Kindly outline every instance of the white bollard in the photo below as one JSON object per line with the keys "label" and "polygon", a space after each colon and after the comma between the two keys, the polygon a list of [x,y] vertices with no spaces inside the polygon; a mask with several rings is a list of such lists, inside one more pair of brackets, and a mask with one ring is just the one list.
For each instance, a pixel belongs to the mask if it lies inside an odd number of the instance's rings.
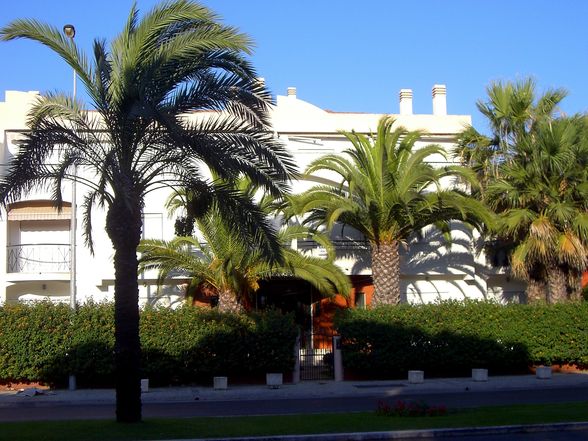
{"label": "white bollard", "polygon": [[420,370],[409,370],[408,373],[408,382],[411,384],[419,384],[424,382],[424,371]]}
{"label": "white bollard", "polygon": [[76,376],[74,375],[69,375],[68,382],[68,388],[71,392],[72,391],[76,390],[77,386],[76,381]]}
{"label": "white bollard", "polygon": [[269,388],[274,389],[278,389],[283,383],[283,374],[281,373],[267,373],[266,376],[266,383]]}
{"label": "white bollard", "polygon": [[228,386],[228,377],[224,376],[216,376],[218,377],[213,377],[213,386],[214,390],[226,390]]}
{"label": "white bollard", "polygon": [[551,379],[552,377],[552,371],[550,366],[542,366],[536,368],[536,378],[539,379]]}
{"label": "white bollard", "polygon": [[149,379],[141,379],[141,391],[142,393],[146,393],[149,392]]}
{"label": "white bollard", "polygon": [[472,380],[475,382],[484,382],[488,381],[488,370],[486,369],[472,369]]}
{"label": "white bollard", "polygon": [[334,376],[334,380],[338,382],[343,381],[344,376],[343,367],[341,345],[341,336],[333,336],[333,350]]}

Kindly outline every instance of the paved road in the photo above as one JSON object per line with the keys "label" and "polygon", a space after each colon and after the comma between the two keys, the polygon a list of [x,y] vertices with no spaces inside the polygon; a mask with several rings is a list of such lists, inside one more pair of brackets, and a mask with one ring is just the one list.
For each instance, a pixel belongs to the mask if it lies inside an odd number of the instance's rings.
{"label": "paved road", "polygon": [[[527,433],[515,434],[517,433],[475,435],[456,438],[455,439],[459,441],[584,441],[588,440],[588,430],[575,430],[573,431],[565,431],[543,432]],[[442,440],[446,441],[452,438],[442,437],[436,437],[434,438],[427,438],[431,440]]]}
{"label": "paved road", "polygon": [[[423,400],[432,405],[443,404],[450,408],[458,408],[521,403],[549,403],[583,401],[588,400],[588,386],[572,388],[560,388],[525,390],[489,391],[440,393],[400,394],[392,398],[382,395],[314,398],[268,399],[218,401],[160,402],[143,402],[143,417],[175,417],[257,415],[308,413],[371,411],[376,408],[378,400],[386,400],[393,403],[396,399],[406,399]],[[109,419],[114,417],[114,403],[97,403],[72,402],[68,403],[23,401],[24,402],[0,404],[0,421],[64,420],[79,419]]]}

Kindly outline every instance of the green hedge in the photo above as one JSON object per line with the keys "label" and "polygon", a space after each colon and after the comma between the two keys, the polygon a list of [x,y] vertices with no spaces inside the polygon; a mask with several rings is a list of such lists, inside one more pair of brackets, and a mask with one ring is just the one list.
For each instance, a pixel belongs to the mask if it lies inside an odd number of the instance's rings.
{"label": "green hedge", "polygon": [[336,319],[336,326],[342,337],[343,359],[346,371],[365,378],[404,378],[408,370],[415,369],[424,370],[427,376],[469,376],[472,368],[487,368],[491,374],[509,374],[526,373],[532,365],[573,364],[583,368],[588,367],[588,303],[557,305],[504,305],[482,302],[446,302],[438,304],[416,305],[403,305],[365,310],[356,309],[344,311]]}
{"label": "green hedge", "polygon": [[[155,385],[208,383],[213,375],[228,375],[234,377],[260,376],[268,371],[287,372],[292,370],[294,362],[293,348],[297,332],[292,316],[273,311],[245,315],[220,313],[215,311],[186,307],[174,310],[165,308],[147,308],[141,312],[141,337],[143,357],[142,363],[143,375]],[[67,305],[41,303],[32,305],[7,305],[0,307],[0,382],[28,382],[37,381],[60,386],[65,385],[69,374],[75,372],[79,387],[113,386],[114,313],[112,304],[88,304],[79,307],[74,314]]]}

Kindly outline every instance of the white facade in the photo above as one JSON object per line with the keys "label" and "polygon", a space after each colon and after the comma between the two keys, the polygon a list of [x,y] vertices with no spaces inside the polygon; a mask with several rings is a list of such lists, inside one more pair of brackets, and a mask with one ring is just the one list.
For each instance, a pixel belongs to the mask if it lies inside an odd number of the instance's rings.
{"label": "white facade", "polygon": [[[49,193],[37,192],[3,212],[0,221],[0,251],[0,274],[0,303],[49,298],[59,301],[70,301],[70,246],[71,188],[64,188],[64,199],[69,202],[59,214],[51,208]],[[508,299],[524,292],[524,285],[509,280],[502,272],[487,265],[477,239],[466,229],[457,224],[453,233],[454,239],[450,250],[434,231],[425,232],[422,239],[411,244],[408,252],[402,256],[402,297],[409,302],[430,302],[444,299],[485,298]],[[313,160],[324,154],[342,152],[349,144],[338,131],[343,130],[365,133],[375,132],[381,114],[355,113],[341,113],[323,110],[297,97],[295,88],[289,88],[287,96],[278,96],[272,115],[273,128],[277,137],[284,142],[302,170]],[[112,261],[113,251],[104,229],[105,212],[96,211],[92,219],[96,255],[91,255],[84,244],[80,226],[81,213],[79,209],[85,189],[77,184],[78,219],[76,257],[77,301],[112,299],[114,275]],[[447,115],[445,86],[435,85],[433,89],[432,114],[416,115],[412,113],[412,91],[404,88],[400,93],[399,114],[395,115],[397,122],[410,130],[422,130],[427,132],[418,145],[439,144],[449,151],[456,134],[472,121],[469,115]],[[26,114],[39,93],[7,91],[5,101],[0,103],[0,154],[3,174],[9,160],[18,148],[15,141],[26,126]],[[349,275],[370,275],[369,252],[358,235],[347,228],[332,233],[338,247],[338,263]],[[170,239],[173,235],[174,219],[170,219],[164,209],[164,202],[169,193],[161,191],[150,194],[145,202],[144,217],[144,237]],[[171,287],[159,294],[153,277],[149,275],[140,279],[140,296],[142,302],[162,301],[169,304],[181,299],[181,287]],[[297,181],[291,186],[295,192],[302,192],[315,183],[306,181]],[[321,250],[312,248],[309,244],[299,243],[300,247],[320,256]]]}

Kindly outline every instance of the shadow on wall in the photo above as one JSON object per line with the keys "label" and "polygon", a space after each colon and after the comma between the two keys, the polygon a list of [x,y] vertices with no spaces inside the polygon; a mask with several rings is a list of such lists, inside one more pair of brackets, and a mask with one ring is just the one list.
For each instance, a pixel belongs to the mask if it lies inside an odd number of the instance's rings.
{"label": "shadow on wall", "polygon": [[[429,303],[441,300],[454,299],[495,299],[496,296],[487,292],[487,287],[483,280],[486,268],[476,260],[476,256],[481,252],[474,238],[471,230],[461,223],[452,223],[452,243],[447,242],[440,231],[435,228],[427,228],[422,234],[412,236],[407,248],[400,247],[401,302],[422,303]],[[352,261],[351,274],[360,274],[369,272],[371,265],[371,249],[369,243],[363,239],[360,233],[350,227],[340,227],[332,232],[331,238],[337,247],[337,258]]]}
{"label": "shadow on wall", "polygon": [[528,348],[518,342],[500,341],[455,333],[446,330],[435,333],[430,333],[416,327],[370,322],[363,320],[351,320],[340,326],[339,331],[342,337],[343,360],[346,380],[377,379],[406,379],[408,370],[424,370],[427,377],[466,377],[471,375],[471,368],[487,368],[492,375],[517,374],[527,374],[532,363]]}
{"label": "shadow on wall", "polygon": [[447,242],[440,231],[435,228],[429,228],[421,235],[415,236],[410,240],[407,251],[401,249],[401,272],[404,276],[401,297],[402,302],[421,303],[429,303],[442,300],[453,299],[457,300],[474,299],[481,299],[490,300],[485,284],[480,283],[480,278],[484,273],[485,266],[476,261],[477,249],[471,230],[461,223],[452,223],[453,236],[451,243]]}

